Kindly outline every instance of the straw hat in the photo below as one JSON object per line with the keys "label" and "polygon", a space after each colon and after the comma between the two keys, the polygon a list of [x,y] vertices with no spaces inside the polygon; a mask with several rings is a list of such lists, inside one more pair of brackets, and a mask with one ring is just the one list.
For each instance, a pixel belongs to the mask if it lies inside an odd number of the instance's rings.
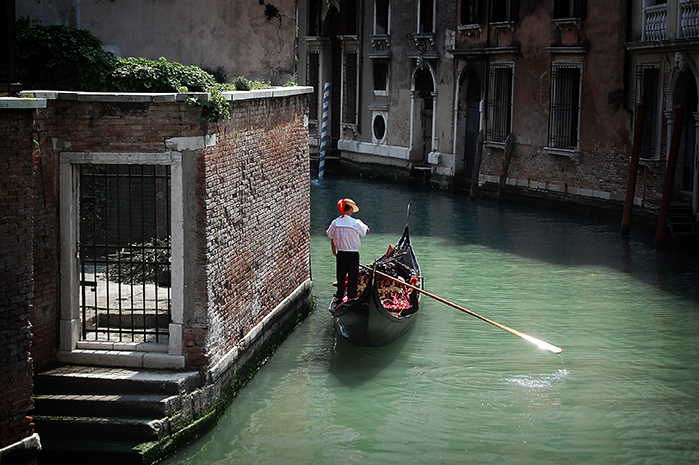
{"label": "straw hat", "polygon": [[352,207],[352,213],[356,213],[360,210],[356,203],[351,199],[347,198],[343,199],[339,199],[337,204],[339,210],[343,215],[344,217],[344,211],[346,206],[348,205]]}

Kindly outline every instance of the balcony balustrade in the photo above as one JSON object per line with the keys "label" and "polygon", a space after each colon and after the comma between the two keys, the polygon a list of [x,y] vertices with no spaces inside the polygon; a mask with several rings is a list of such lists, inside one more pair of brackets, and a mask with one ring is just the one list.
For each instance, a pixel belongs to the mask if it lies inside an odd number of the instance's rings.
{"label": "balcony balustrade", "polygon": [[695,2],[681,3],[679,12],[680,20],[680,38],[692,38],[699,37],[699,1]]}
{"label": "balcony balustrade", "polygon": [[660,41],[671,39],[690,39],[699,37],[699,0],[694,0],[690,1],[668,2],[663,4],[643,7],[643,31],[642,40],[645,42]]}
{"label": "balcony balustrade", "polygon": [[667,32],[668,18],[668,11],[667,4],[663,4],[644,8],[644,16],[643,39],[645,41],[655,41],[666,40],[668,36]]}

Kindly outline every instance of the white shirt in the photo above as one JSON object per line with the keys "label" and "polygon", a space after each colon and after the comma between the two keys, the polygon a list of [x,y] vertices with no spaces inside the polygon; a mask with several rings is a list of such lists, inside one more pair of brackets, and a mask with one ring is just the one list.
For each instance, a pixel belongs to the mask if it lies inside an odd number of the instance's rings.
{"label": "white shirt", "polygon": [[358,252],[361,245],[360,236],[366,236],[368,228],[362,221],[347,215],[336,218],[327,229],[326,234],[333,240],[338,251],[349,252]]}

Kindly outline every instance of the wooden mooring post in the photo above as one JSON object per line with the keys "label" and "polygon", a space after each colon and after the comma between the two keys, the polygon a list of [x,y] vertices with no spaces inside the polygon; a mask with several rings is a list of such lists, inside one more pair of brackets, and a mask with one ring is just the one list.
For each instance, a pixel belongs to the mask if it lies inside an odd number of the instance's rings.
{"label": "wooden mooring post", "polygon": [[634,135],[627,188],[622,224],[622,234],[629,234],[632,213],[634,200],[640,154],[640,150],[644,131],[644,122],[647,105],[642,95],[641,101],[637,105],[636,120],[634,130]]}
{"label": "wooden mooring post", "polygon": [[480,130],[477,137],[475,158],[470,189],[470,198],[472,199],[476,197],[476,192],[478,188],[480,168],[482,160],[483,142],[483,130]]}
{"label": "wooden mooring post", "polygon": [[685,109],[683,97],[681,102],[675,109],[675,118],[670,146],[669,152],[667,158],[667,164],[664,185],[655,238],[655,247],[659,247],[663,244],[667,227],[668,213],[671,201],[680,142]]}
{"label": "wooden mooring post", "polygon": [[508,176],[509,166],[511,160],[512,154],[514,147],[514,135],[511,131],[507,137],[505,143],[505,147],[503,157],[502,169],[500,175],[498,188],[497,195],[497,203],[500,204],[502,203],[502,196],[505,188],[506,182]]}

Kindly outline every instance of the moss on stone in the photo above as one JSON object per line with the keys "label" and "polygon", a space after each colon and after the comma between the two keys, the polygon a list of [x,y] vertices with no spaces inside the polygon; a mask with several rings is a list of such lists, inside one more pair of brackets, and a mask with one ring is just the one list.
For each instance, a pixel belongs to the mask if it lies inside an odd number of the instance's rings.
{"label": "moss on stone", "polygon": [[219,418],[231,404],[241,390],[254,376],[283,342],[313,311],[315,307],[315,301],[312,294],[307,304],[298,309],[294,318],[289,318],[278,331],[274,333],[264,345],[251,357],[233,377],[227,386],[221,393],[219,400],[208,409],[206,413],[191,421],[178,426],[167,436],[157,441],[142,443],[135,447],[141,454],[144,464],[153,464],[174,453],[200,436],[216,424]]}

